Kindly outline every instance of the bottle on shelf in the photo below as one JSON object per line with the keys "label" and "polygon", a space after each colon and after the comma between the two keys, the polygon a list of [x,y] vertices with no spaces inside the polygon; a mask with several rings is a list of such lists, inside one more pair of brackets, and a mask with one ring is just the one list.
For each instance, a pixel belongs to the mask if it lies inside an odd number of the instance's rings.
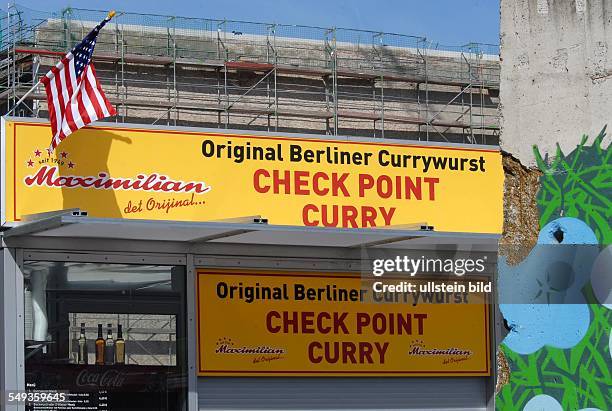
{"label": "bottle on shelf", "polygon": [[85,323],[81,323],[80,331],[80,335],[78,341],[78,364],[88,364],[88,359],[87,342],[85,334]]}
{"label": "bottle on shelf", "polygon": [[105,343],[103,336],[102,324],[98,324],[98,337],[95,342],[95,365],[104,365]]}
{"label": "bottle on shelf", "polygon": [[106,365],[110,365],[114,364],[115,354],[115,344],[112,335],[112,324],[108,323],[108,328],[107,337],[105,343],[105,347],[104,362]]}
{"label": "bottle on shelf", "polygon": [[125,342],[123,338],[122,331],[122,325],[118,323],[117,338],[115,344],[115,364],[125,364]]}

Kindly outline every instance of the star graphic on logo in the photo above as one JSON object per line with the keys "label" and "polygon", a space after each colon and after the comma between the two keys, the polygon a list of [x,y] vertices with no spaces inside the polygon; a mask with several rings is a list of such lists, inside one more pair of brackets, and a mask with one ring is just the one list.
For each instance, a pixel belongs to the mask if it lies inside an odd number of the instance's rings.
{"label": "star graphic on logo", "polygon": [[68,168],[74,168],[75,165],[71,160],[68,164]]}
{"label": "star graphic on logo", "polygon": [[30,158],[27,162],[28,167],[33,167],[34,165],[34,163]]}
{"label": "star graphic on logo", "polygon": [[68,153],[64,151],[63,151],[60,153],[62,158],[66,158],[68,155]]}
{"label": "star graphic on logo", "polygon": [[36,157],[40,157],[42,153],[39,149],[36,149],[34,152],[34,153]]}

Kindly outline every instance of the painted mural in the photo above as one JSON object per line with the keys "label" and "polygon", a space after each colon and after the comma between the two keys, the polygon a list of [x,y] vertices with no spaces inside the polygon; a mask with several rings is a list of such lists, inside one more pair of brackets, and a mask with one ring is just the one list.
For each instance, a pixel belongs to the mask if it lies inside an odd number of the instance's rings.
{"label": "painted mural", "polygon": [[[499,262],[499,279],[500,309],[510,330],[499,348],[502,367],[496,402],[497,409],[505,411],[574,411],[612,410],[612,339],[611,335],[612,305],[612,231],[610,223],[612,219],[612,149],[601,147],[605,134],[605,127],[589,146],[585,135],[574,151],[566,156],[558,146],[553,161],[548,161],[535,146],[534,151],[538,166],[542,172],[537,200],[540,219],[540,231],[537,244],[520,264],[512,266],[502,257]],[[531,296],[535,304],[502,304],[509,301],[512,293]],[[574,246],[571,256],[554,252],[557,244]],[[573,304],[554,304],[558,301],[573,301]]]}

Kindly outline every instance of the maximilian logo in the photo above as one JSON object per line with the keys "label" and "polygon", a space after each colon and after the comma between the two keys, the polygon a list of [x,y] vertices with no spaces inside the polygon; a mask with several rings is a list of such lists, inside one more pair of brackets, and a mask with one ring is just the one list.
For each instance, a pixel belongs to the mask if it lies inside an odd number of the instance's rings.
{"label": "maximilian logo", "polygon": [[28,168],[39,167],[37,171],[25,177],[24,182],[28,187],[37,186],[43,186],[57,188],[74,188],[108,190],[128,190],[173,193],[186,193],[203,194],[208,192],[213,188],[202,181],[184,181],[172,179],[170,176],[159,173],[146,174],[142,173],[132,177],[113,177],[107,172],[99,172],[96,176],[89,175],[87,176],[72,174],[76,169],[76,164],[70,158],[70,154],[64,151],[58,153],[57,157],[52,157],[52,153],[49,149],[44,150],[36,149],[25,163]]}
{"label": "maximilian logo", "polygon": [[472,351],[465,349],[453,347],[445,348],[432,348],[426,347],[424,341],[416,339],[412,341],[409,347],[408,351],[408,355],[415,356],[466,356],[468,357],[472,355]]}
{"label": "maximilian logo", "polygon": [[231,354],[248,355],[253,354],[257,355],[266,354],[278,355],[286,352],[285,348],[271,347],[266,345],[254,346],[243,346],[237,345],[230,337],[222,337],[217,340],[215,351],[216,354]]}

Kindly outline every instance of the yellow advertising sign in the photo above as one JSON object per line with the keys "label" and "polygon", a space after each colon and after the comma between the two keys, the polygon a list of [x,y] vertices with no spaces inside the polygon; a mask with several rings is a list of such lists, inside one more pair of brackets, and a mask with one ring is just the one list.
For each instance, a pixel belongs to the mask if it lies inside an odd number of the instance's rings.
{"label": "yellow advertising sign", "polygon": [[469,293],[448,304],[377,303],[370,295],[372,288],[363,288],[360,277],[338,274],[302,273],[268,273],[200,270],[197,277],[199,376],[490,376],[489,325],[488,307],[483,293]]}
{"label": "yellow advertising sign", "polygon": [[440,231],[502,233],[503,176],[501,157],[499,150],[451,146],[447,147],[385,142],[255,135],[107,126],[85,127],[63,141],[55,152],[47,152],[51,134],[48,123],[3,120],[4,174],[4,222],[19,221],[26,215],[77,207],[95,217],[193,221],[207,221],[261,215],[272,224],[355,228],[411,224],[424,222]]}

